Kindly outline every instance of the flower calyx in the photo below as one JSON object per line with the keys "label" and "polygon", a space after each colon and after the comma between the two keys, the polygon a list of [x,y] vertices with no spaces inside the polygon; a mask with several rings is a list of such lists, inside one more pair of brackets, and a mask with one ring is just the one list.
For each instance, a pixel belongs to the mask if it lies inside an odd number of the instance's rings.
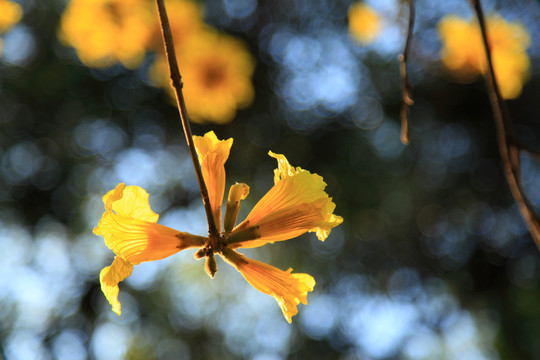
{"label": "flower calyx", "polygon": [[203,247],[202,247],[194,254],[194,258],[198,260],[206,257],[205,269],[206,273],[213,279],[217,270],[217,264],[214,257],[214,253],[220,253],[226,248],[228,244],[225,236],[219,235],[214,235],[210,234],[206,239]]}

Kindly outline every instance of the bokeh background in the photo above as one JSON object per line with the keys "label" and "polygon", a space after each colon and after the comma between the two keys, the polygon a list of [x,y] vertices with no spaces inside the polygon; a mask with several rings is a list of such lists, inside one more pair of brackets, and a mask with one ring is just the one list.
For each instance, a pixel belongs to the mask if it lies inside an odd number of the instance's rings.
{"label": "bokeh background", "polygon": [[[410,111],[410,146],[401,145],[399,117],[401,90],[397,57],[404,45],[408,8],[396,0],[366,1],[380,21],[371,39],[359,41],[349,33],[347,16],[352,0],[210,0],[200,2],[204,24],[241,42],[253,60],[252,95],[226,124],[192,124],[197,136],[213,129],[220,138],[235,138],[227,168],[227,183],[246,182],[252,191],[241,209],[240,220],[271,186],[275,161],[266,155],[269,150],[286,155],[291,163],[322,175],[344,221],[323,244],[311,233],[293,240],[244,251],[250,257],[313,275],[318,283],[289,326],[274,299],[255,290],[232,268],[218,260],[219,271],[213,281],[204,273],[204,264],[188,250],[161,261],[136,265],[132,276],[121,284],[122,317],[115,315],[100,290],[99,273],[115,256],[92,231],[104,210],[101,197],[120,182],[145,187],[162,224],[200,235],[207,233],[203,208],[175,106],[166,91],[154,83],[149,74],[160,51],[144,53],[135,65],[117,61],[89,67],[58,34],[68,0],[20,0],[21,19],[3,32],[0,62],[0,359],[259,359],[540,359],[540,256],[520,217],[501,172],[493,120],[482,77],[458,82],[441,61],[442,42],[436,24],[449,13],[469,20],[474,16],[466,0],[417,0],[416,29],[409,66],[415,104]],[[487,0],[482,2],[487,14],[497,13],[508,21],[519,21],[530,35],[528,79],[520,95],[508,102],[518,139],[540,152],[540,21],[540,4],[536,1]],[[540,207],[540,160],[527,152],[523,157],[523,182],[532,203]]]}

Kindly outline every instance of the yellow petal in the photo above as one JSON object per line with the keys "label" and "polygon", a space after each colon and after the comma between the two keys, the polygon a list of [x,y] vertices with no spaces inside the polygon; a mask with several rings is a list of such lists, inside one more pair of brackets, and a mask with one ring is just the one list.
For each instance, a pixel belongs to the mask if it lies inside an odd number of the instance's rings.
{"label": "yellow petal", "polygon": [[201,168],[208,191],[211,205],[215,221],[219,231],[221,230],[221,206],[224,194],[226,176],[224,165],[228,158],[233,141],[233,139],[223,140],[219,140],[213,131],[205,133],[204,137],[198,136],[193,137],[201,165]]}
{"label": "yellow petal", "polygon": [[[343,219],[333,213],[335,205],[324,191],[326,185],[321,177],[299,167],[295,168],[290,165],[284,156],[270,152],[270,155],[278,160],[278,167],[275,171],[274,185],[268,192],[255,206],[246,219],[231,232],[229,239],[232,248],[243,247],[258,247],[269,242],[287,240],[298,236],[306,232],[316,232],[318,239],[324,241],[329,234],[332,228],[342,223]],[[245,239],[247,233],[261,235],[257,238]]]}
{"label": "yellow petal", "polygon": [[134,265],[144,261],[150,261],[162,259],[186,248],[200,246],[204,243],[204,238],[179,231],[156,223],[158,216],[150,208],[148,201],[148,194],[142,188],[131,186],[125,187],[124,184],[119,184],[116,189],[109,192],[104,198],[106,210],[93,232],[104,237],[106,245],[117,254]]}
{"label": "yellow petal", "polygon": [[296,168],[290,165],[288,161],[284,155],[280,154],[276,154],[270,151],[269,155],[277,160],[278,168],[274,170],[274,184],[276,184],[282,179],[293,176],[301,172],[306,171],[298,167]]}
{"label": "yellow petal", "polygon": [[118,286],[119,282],[130,276],[133,269],[133,265],[123,259],[119,256],[116,256],[111,266],[106,267],[100,271],[100,278],[101,288],[107,299],[112,306],[112,311],[119,315],[121,314],[121,305],[118,299],[119,288]]}
{"label": "yellow petal", "polygon": [[158,224],[126,217],[109,212],[105,212],[102,217],[98,226],[94,230],[94,234],[104,236],[106,245],[118,255],[120,255],[132,263],[137,264],[146,261],[160,260],[176,253],[184,249],[191,247],[201,246],[204,242],[202,238],[188,234],[181,233],[177,230]]}
{"label": "yellow petal", "polygon": [[144,189],[137,186],[126,186],[122,183],[117,185],[116,189],[109,191],[103,198],[106,210],[112,210],[116,213],[122,216],[129,217],[154,223],[158,221],[159,215],[152,211],[149,204],[149,194]]}
{"label": "yellow petal", "polygon": [[300,273],[292,273],[292,268],[284,271],[259,261],[248,259],[244,256],[231,250],[227,249],[224,253],[225,259],[238,270],[249,283],[256,289],[275,298],[282,311],[284,316],[290,324],[292,320],[291,317],[298,313],[297,305],[301,302],[307,305],[307,296],[308,292],[312,291],[315,285],[315,280],[311,275]]}

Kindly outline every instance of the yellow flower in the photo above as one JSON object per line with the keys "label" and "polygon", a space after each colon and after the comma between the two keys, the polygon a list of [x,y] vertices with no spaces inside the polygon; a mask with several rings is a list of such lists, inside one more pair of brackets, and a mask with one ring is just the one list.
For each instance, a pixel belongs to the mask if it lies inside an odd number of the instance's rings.
{"label": "yellow flower", "polygon": [[[7,31],[14,25],[19,22],[22,16],[22,9],[20,5],[16,3],[6,0],[0,0],[0,34],[1,34]],[[2,52],[2,42],[0,38],[0,56]]]}
{"label": "yellow flower", "polygon": [[80,60],[87,66],[98,67],[107,67],[119,62],[128,68],[136,68],[144,58],[156,25],[156,20],[151,3],[145,0],[71,0],[62,15],[61,22],[57,35],[64,44],[74,47]]}
{"label": "yellow flower", "polygon": [[[307,294],[314,289],[315,281],[309,274],[292,273],[292,269],[284,271],[258,261],[248,259],[233,249],[257,247],[270,242],[291,239],[309,231],[316,232],[321,242],[328,236],[332,228],[340,224],[344,220],[333,213],[335,205],[324,191],[325,184],[321,177],[300,168],[292,167],[284,156],[270,152],[271,156],[277,159],[278,167],[274,173],[274,185],[256,205],[244,222],[234,228],[241,201],[247,197],[250,188],[245,184],[234,184],[230,189],[223,221],[223,230],[218,239],[188,234],[157,224],[158,215],[151,210],[148,203],[148,195],[142,188],[121,184],[104,196],[105,212],[93,233],[104,236],[106,245],[117,255],[112,265],[102,270],[100,277],[103,291],[116,313],[120,314],[120,304],[118,300],[118,283],[130,275],[134,265],[144,261],[159,260],[186,248],[199,247],[195,258],[207,257],[206,270],[212,278],[217,269],[213,254],[218,254],[237,269],[254,288],[275,298],[288,322],[298,312],[297,306],[300,302],[307,304]],[[195,136],[194,140],[208,189],[214,219],[221,223],[221,205],[224,193],[225,179],[224,164],[228,158],[233,139],[219,140],[212,131],[203,137]]]}
{"label": "yellow flower", "polygon": [[379,15],[369,6],[362,2],[355,2],[349,9],[348,15],[349,25],[349,32],[355,40],[362,44],[370,44],[378,35],[381,27]]}
{"label": "yellow flower", "polygon": [[[246,108],[252,103],[254,96],[254,90],[251,79],[254,70],[255,62],[246,45],[241,41],[225,34],[209,30],[205,30],[192,35],[181,44],[175,47],[184,85],[183,92],[190,120],[198,123],[211,122],[222,124],[232,121],[238,109]],[[173,95],[170,85],[168,68],[165,57],[158,57],[150,70],[150,77],[152,82],[167,89]]]}
{"label": "yellow flower", "polygon": [[[509,99],[517,98],[521,93],[523,85],[528,78],[530,63],[526,50],[530,45],[530,40],[528,32],[522,24],[506,22],[502,17],[496,15],[488,18],[486,22],[488,37],[492,55],[494,71],[503,97]],[[442,19],[438,26],[439,35],[442,39],[443,47],[441,54],[441,58],[444,65],[459,81],[470,82],[479,75],[484,74],[487,68],[487,62],[480,30],[476,21],[467,21],[452,14]]]}

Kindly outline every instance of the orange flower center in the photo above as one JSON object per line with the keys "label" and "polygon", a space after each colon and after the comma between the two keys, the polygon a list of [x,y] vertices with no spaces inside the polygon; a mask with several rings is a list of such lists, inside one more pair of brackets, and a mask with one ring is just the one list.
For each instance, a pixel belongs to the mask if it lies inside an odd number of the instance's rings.
{"label": "orange flower center", "polygon": [[123,22],[122,16],[121,12],[120,7],[117,2],[111,1],[109,1],[105,3],[105,8],[107,12],[111,15],[111,18],[114,23],[120,27],[122,26]]}
{"label": "orange flower center", "polygon": [[212,62],[207,63],[202,72],[202,81],[205,87],[209,88],[213,88],[218,86],[224,81],[225,77],[225,72],[223,68],[220,64],[216,64],[213,60]]}

